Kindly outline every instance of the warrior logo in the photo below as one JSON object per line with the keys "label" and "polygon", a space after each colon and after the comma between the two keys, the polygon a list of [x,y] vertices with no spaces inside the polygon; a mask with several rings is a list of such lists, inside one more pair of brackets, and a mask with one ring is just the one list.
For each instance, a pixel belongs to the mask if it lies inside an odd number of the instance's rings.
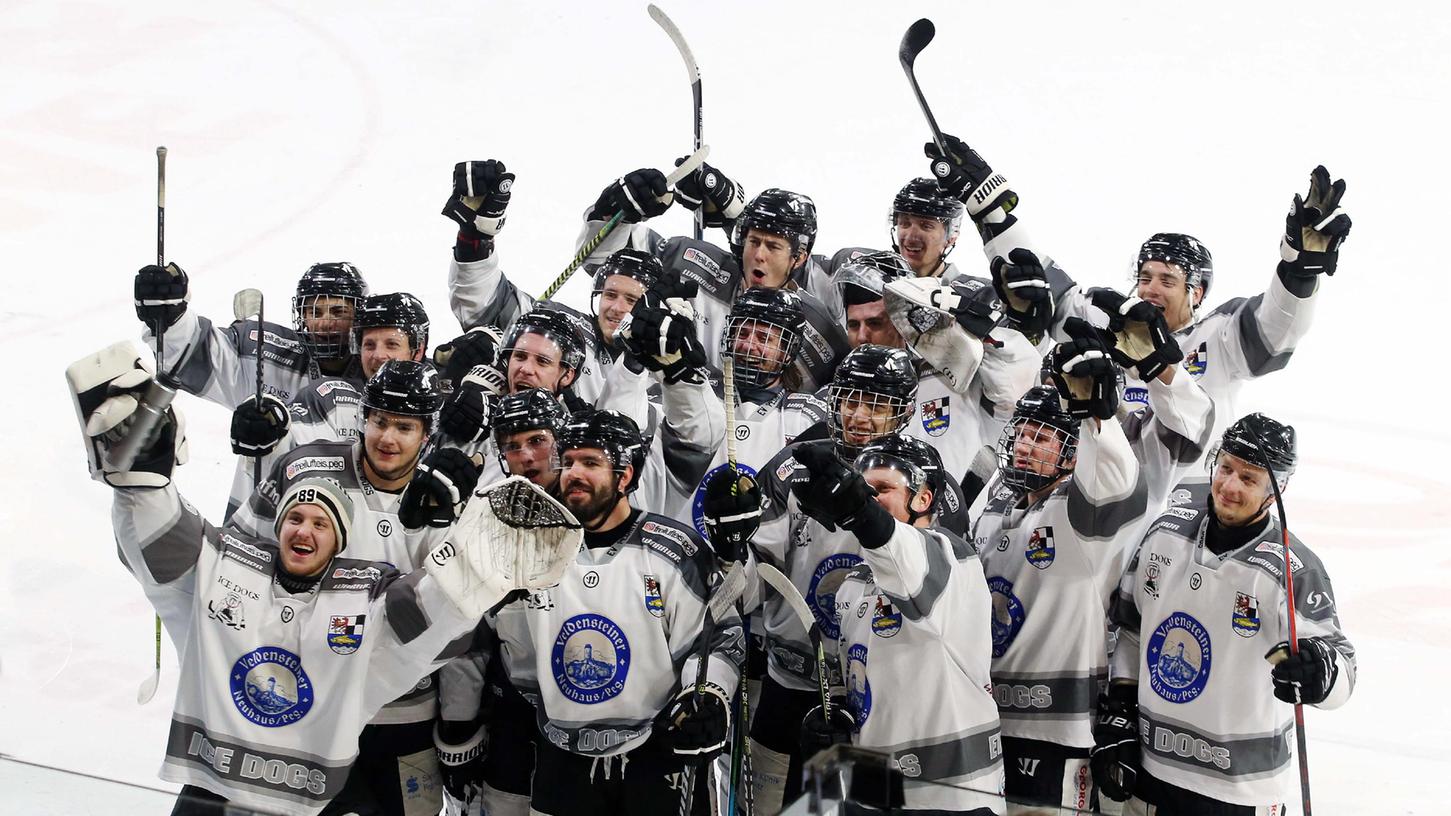
{"label": "warrior logo", "polygon": [[1025,558],[1030,565],[1040,570],[1045,570],[1053,563],[1056,553],[1053,535],[1053,529],[1050,525],[1033,529],[1025,548]]}
{"label": "warrior logo", "polygon": [[1260,621],[1256,597],[1242,592],[1236,592],[1236,596],[1230,624],[1237,635],[1247,638],[1253,637],[1260,629]]}
{"label": "warrior logo", "polygon": [[228,593],[219,607],[216,601],[208,601],[209,612],[208,617],[238,631],[246,629],[244,609],[242,600],[236,593]]}
{"label": "warrior logo", "polygon": [[902,616],[884,595],[877,595],[871,626],[873,634],[886,638],[892,637],[900,631],[902,624]]}
{"label": "warrior logo", "polygon": [[557,685],[566,698],[581,704],[595,704],[607,701],[619,695],[623,690],[632,659],[629,643],[623,632],[613,621],[600,615],[589,613],[568,618],[562,625],[551,652],[551,669]]}
{"label": "warrior logo", "polygon": [[1001,577],[993,577],[988,580],[992,601],[992,617],[991,628],[993,647],[992,654],[994,658],[1001,657],[1010,647],[1020,631],[1025,619],[1025,609],[1022,603],[1013,593],[1013,586],[1011,582]]}
{"label": "warrior logo", "polygon": [[847,706],[856,714],[852,731],[858,732],[869,716],[872,705],[872,696],[867,674],[867,662],[868,650],[864,644],[852,644],[847,652]]}
{"label": "warrior logo", "polygon": [[944,396],[940,398],[924,402],[921,407],[921,419],[924,429],[930,436],[939,437],[946,433],[950,424],[949,396]]}
{"label": "warrior logo", "polygon": [[330,649],[339,655],[347,655],[356,652],[360,646],[363,636],[366,615],[361,615],[353,616],[331,616],[327,636],[327,642]]}
{"label": "warrior logo", "polygon": [[1181,704],[1191,702],[1201,694],[1209,678],[1212,656],[1211,642],[1207,629],[1194,618],[1185,612],[1175,611],[1157,626],[1148,642],[1145,656],[1151,687],[1162,698],[1172,703]]}
{"label": "warrior logo", "polygon": [[839,638],[839,611],[836,606],[836,593],[844,579],[862,560],[860,556],[847,553],[839,553],[829,556],[820,562],[814,571],[805,597],[811,607],[823,635],[832,640]]}
{"label": "warrior logo", "polygon": [[301,720],[309,711],[314,701],[313,688],[299,658],[290,652],[276,647],[263,647],[245,654],[236,661],[229,676],[231,697],[239,712],[252,723],[265,727],[285,726]]}
{"label": "warrior logo", "polygon": [[646,611],[657,618],[663,618],[664,606],[657,577],[647,573],[643,576],[644,586],[644,604]]}

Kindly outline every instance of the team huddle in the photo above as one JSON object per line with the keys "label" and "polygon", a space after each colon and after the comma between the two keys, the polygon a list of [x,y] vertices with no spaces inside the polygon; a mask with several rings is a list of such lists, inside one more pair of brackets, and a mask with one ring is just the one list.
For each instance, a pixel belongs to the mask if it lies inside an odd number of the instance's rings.
{"label": "team huddle", "polygon": [[[135,277],[135,303],[156,367],[119,343],[68,368],[93,476],[114,487],[113,519],[121,556],[163,621],[182,663],[161,777],[184,786],[173,814],[214,813],[226,802],[272,814],[775,814],[803,794],[803,762],[841,742],[887,757],[850,775],[848,812],[1278,814],[1290,788],[1294,705],[1339,706],[1351,695],[1357,667],[1322,562],[1286,528],[1276,504],[1299,460],[1293,427],[1234,407],[1241,384],[1287,366],[1350,227],[1340,182],[1319,166],[1288,214],[1278,262],[1263,293],[1204,307],[1215,269],[1208,248],[1186,233],[1156,233],[1141,245],[1127,287],[1083,287],[1028,237],[1009,181],[959,138],[926,145],[932,176],[909,181],[892,200],[884,251],[859,246],[818,254],[816,208],[809,196],[772,187],[754,196],[710,164],[623,174],[588,207],[578,244],[592,290],[587,310],[527,295],[505,275],[503,229],[514,177],[499,160],[459,163],[444,214],[459,227],[447,279],[461,334],[429,351],[431,317],[410,293],[374,294],[352,263],[316,263],[298,281],[289,328],[239,305],[230,324],[194,312],[187,273],[174,264],[144,266]],[[219,525],[177,493],[171,474],[188,456],[185,424],[166,396],[178,389],[229,409],[237,477]],[[658,235],[647,223],[679,202],[727,240]],[[983,275],[948,260],[969,220],[984,244]]]}

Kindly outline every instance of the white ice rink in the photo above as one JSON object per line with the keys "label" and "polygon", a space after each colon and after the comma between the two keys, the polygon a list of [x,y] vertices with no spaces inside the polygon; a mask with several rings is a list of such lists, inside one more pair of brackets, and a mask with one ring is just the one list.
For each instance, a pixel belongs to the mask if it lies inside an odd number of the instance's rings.
{"label": "white ice rink", "polygon": [[[926,129],[895,57],[902,31],[920,15],[934,18],[939,36],[918,61],[918,76],[942,126],[973,144],[1023,195],[1018,214],[1078,281],[1122,286],[1135,247],[1153,231],[1191,231],[1213,249],[1217,272],[1208,303],[1261,291],[1273,273],[1285,208],[1318,162],[1346,180],[1354,230],[1318,302],[1315,325],[1286,370],[1244,389],[1243,411],[1262,409],[1300,429],[1302,465],[1287,494],[1291,528],[1324,559],[1335,581],[1342,621],[1359,650],[1360,685],[1343,710],[1306,715],[1317,814],[1451,813],[1451,709],[1445,699],[1451,617],[1451,471],[1444,328],[1448,265],[1447,101],[1451,96],[1451,13],[1436,3],[914,3],[662,2],[691,43],[704,74],[705,130],[713,163],[754,191],[776,185],[812,194],[820,210],[819,252],[850,244],[885,244],[889,199],[907,178],[924,173]],[[638,166],[665,167],[691,147],[690,96],[678,54],[645,13],[645,2],[415,3],[128,3],[3,0],[0,7],[0,338],[10,350],[0,390],[0,509],[0,754],[156,788],[177,667],[168,642],[157,698],[137,707],[136,688],[152,671],[152,611],[114,554],[107,488],[89,481],[62,369],[79,356],[141,331],[131,307],[131,275],[154,258],[155,146],[168,146],[167,255],[191,273],[194,310],[224,321],[235,289],[258,285],[268,294],[268,318],[285,321],[296,276],[317,260],[352,260],[378,292],[410,290],[429,306],[435,344],[456,334],[444,279],[455,228],[440,215],[454,161],[498,157],[519,175],[498,251],[510,276],[537,292],[570,260],[580,214],[606,182]],[[225,410],[184,397],[193,459],[176,476],[183,493],[219,518],[233,466]],[[81,787],[1,766],[0,813],[166,813],[126,797],[67,798]],[[985,275],[976,239],[968,230],[954,260]],[[667,234],[690,229],[679,209],[657,222]],[[574,280],[564,298],[582,305],[587,286]]]}

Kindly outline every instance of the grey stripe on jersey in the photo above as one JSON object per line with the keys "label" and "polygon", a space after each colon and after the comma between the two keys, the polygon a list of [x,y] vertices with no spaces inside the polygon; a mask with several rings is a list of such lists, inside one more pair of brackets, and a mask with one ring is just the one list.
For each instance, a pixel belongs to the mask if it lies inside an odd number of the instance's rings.
{"label": "grey stripe on jersey", "polygon": [[1147,508],[1147,486],[1141,475],[1130,493],[1123,498],[1103,504],[1097,504],[1078,489],[1069,489],[1067,500],[1067,516],[1074,531],[1087,538],[1111,538],[1130,523],[1140,518]]}
{"label": "grey stripe on jersey", "polygon": [[1248,300],[1240,309],[1237,319],[1242,351],[1251,376],[1256,377],[1285,368],[1293,353],[1293,349],[1277,353],[1272,352],[1261,331],[1256,312],[1264,298],[1264,294],[1258,294]]}
{"label": "grey stripe on jersey", "polygon": [[[204,538],[215,533],[195,509],[186,504],[179,503],[175,506],[176,514],[164,522],[159,532],[150,538],[141,540],[140,549],[146,569],[157,582],[163,584],[171,583],[196,566]],[[122,562],[126,560],[123,553]]]}
{"label": "grey stripe on jersey", "polygon": [[1226,737],[1205,734],[1189,726],[1167,718],[1155,717],[1152,711],[1140,710],[1140,740],[1155,759],[1187,771],[1221,779],[1229,777],[1239,781],[1270,776],[1290,763],[1289,734],[1293,725],[1288,722],[1277,732]]}
{"label": "grey stripe on jersey", "polygon": [[223,530],[215,531],[221,552],[221,557],[263,575],[270,577],[274,574],[277,551],[275,545],[260,537],[253,538],[259,544],[254,544],[236,536],[245,536],[239,531]]}
{"label": "grey stripe on jersey", "polygon": [[[1203,454],[1204,448],[1195,441],[1182,436],[1162,423],[1156,423],[1154,433],[1158,442],[1169,454],[1172,461],[1179,464],[1193,463]],[[1153,408],[1140,410],[1124,418],[1120,423],[1130,444],[1138,444],[1141,440],[1145,429],[1154,417]],[[1211,403],[1210,413],[1205,422],[1206,426],[1211,426],[1213,421],[1213,407]]]}
{"label": "grey stripe on jersey", "polygon": [[643,723],[633,720],[603,719],[584,722],[571,722],[548,719],[542,707],[536,702],[537,718],[542,735],[552,744],[570,752],[590,756],[597,756],[609,751],[619,745],[625,744],[650,733],[653,725],[649,719]]}
{"label": "grey stripe on jersey", "polygon": [[197,316],[198,332],[196,344],[185,352],[181,365],[173,367],[170,374],[181,390],[191,394],[199,394],[204,391],[213,374],[211,360],[211,344],[213,340],[213,325],[208,318]]}
{"label": "grey stripe on jersey", "polygon": [[[203,722],[174,713],[169,732],[164,766],[188,773],[200,774],[228,782],[232,786],[253,789],[268,796],[295,802],[314,809],[336,796],[341,790],[353,762],[331,765],[318,756],[302,753],[261,752],[255,745],[226,735],[207,731]],[[266,782],[268,776],[281,777],[276,783]]]}
{"label": "grey stripe on jersey", "polygon": [[909,756],[915,757],[920,773],[912,775],[910,779],[935,780],[972,775],[996,765],[1000,762],[1002,751],[1000,729],[995,722],[971,731],[937,738],[939,742],[927,744],[912,742],[886,747],[873,747],[873,749],[890,753],[905,768],[909,763],[903,759]]}
{"label": "grey stripe on jersey", "polygon": [[425,573],[420,569],[403,577],[390,586],[385,596],[385,610],[389,624],[401,643],[406,644],[423,634],[429,627],[427,616],[417,592],[417,584]]}
{"label": "grey stripe on jersey", "polygon": [[[951,576],[951,571],[954,565],[943,548],[929,544],[925,546],[927,564],[923,584],[910,598],[900,598],[883,590],[884,594],[896,605],[903,616],[912,621],[919,621],[930,615],[934,606],[943,593]],[[922,531],[922,535],[930,535],[926,531]]]}
{"label": "grey stripe on jersey", "polygon": [[1094,709],[1099,691],[1106,685],[1108,676],[1106,667],[1091,675],[1034,673],[1012,674],[993,672],[993,693],[1002,719],[1022,719],[1032,721],[1055,718],[1049,715],[1069,715],[1057,719],[1070,719],[1090,714]]}

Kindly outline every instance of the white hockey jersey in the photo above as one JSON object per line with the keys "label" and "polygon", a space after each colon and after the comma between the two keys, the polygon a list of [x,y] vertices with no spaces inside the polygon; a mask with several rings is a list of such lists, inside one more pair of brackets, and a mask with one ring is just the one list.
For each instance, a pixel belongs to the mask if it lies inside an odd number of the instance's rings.
{"label": "white hockey jersey", "polygon": [[[1293,707],[1275,698],[1266,654],[1288,636],[1284,583],[1283,529],[1274,517],[1261,535],[1221,556],[1203,546],[1208,523],[1209,482],[1200,478],[1175,489],[1170,508],[1151,525],[1124,574],[1113,604],[1113,621],[1121,628],[1111,679],[1137,682],[1143,769],[1157,779],[1232,804],[1263,806],[1286,801],[1293,776],[1291,747]],[[1320,637],[1333,646],[1339,675],[1322,708],[1336,708],[1349,698],[1356,680],[1356,654],[1341,628],[1329,576],[1320,560],[1292,534],[1290,564],[1294,580],[1297,634],[1299,638]]]}
{"label": "white hockey jersey", "polygon": [[967,542],[939,528],[921,529],[898,523],[891,538],[880,548],[863,550],[864,563],[848,574],[835,595],[842,612],[836,657],[844,668],[848,702],[860,728],[852,739],[857,746],[889,753],[903,775],[906,808],[963,811],[985,806],[1001,813],[1003,768],[999,718],[990,680],[992,602],[979,558]]}

